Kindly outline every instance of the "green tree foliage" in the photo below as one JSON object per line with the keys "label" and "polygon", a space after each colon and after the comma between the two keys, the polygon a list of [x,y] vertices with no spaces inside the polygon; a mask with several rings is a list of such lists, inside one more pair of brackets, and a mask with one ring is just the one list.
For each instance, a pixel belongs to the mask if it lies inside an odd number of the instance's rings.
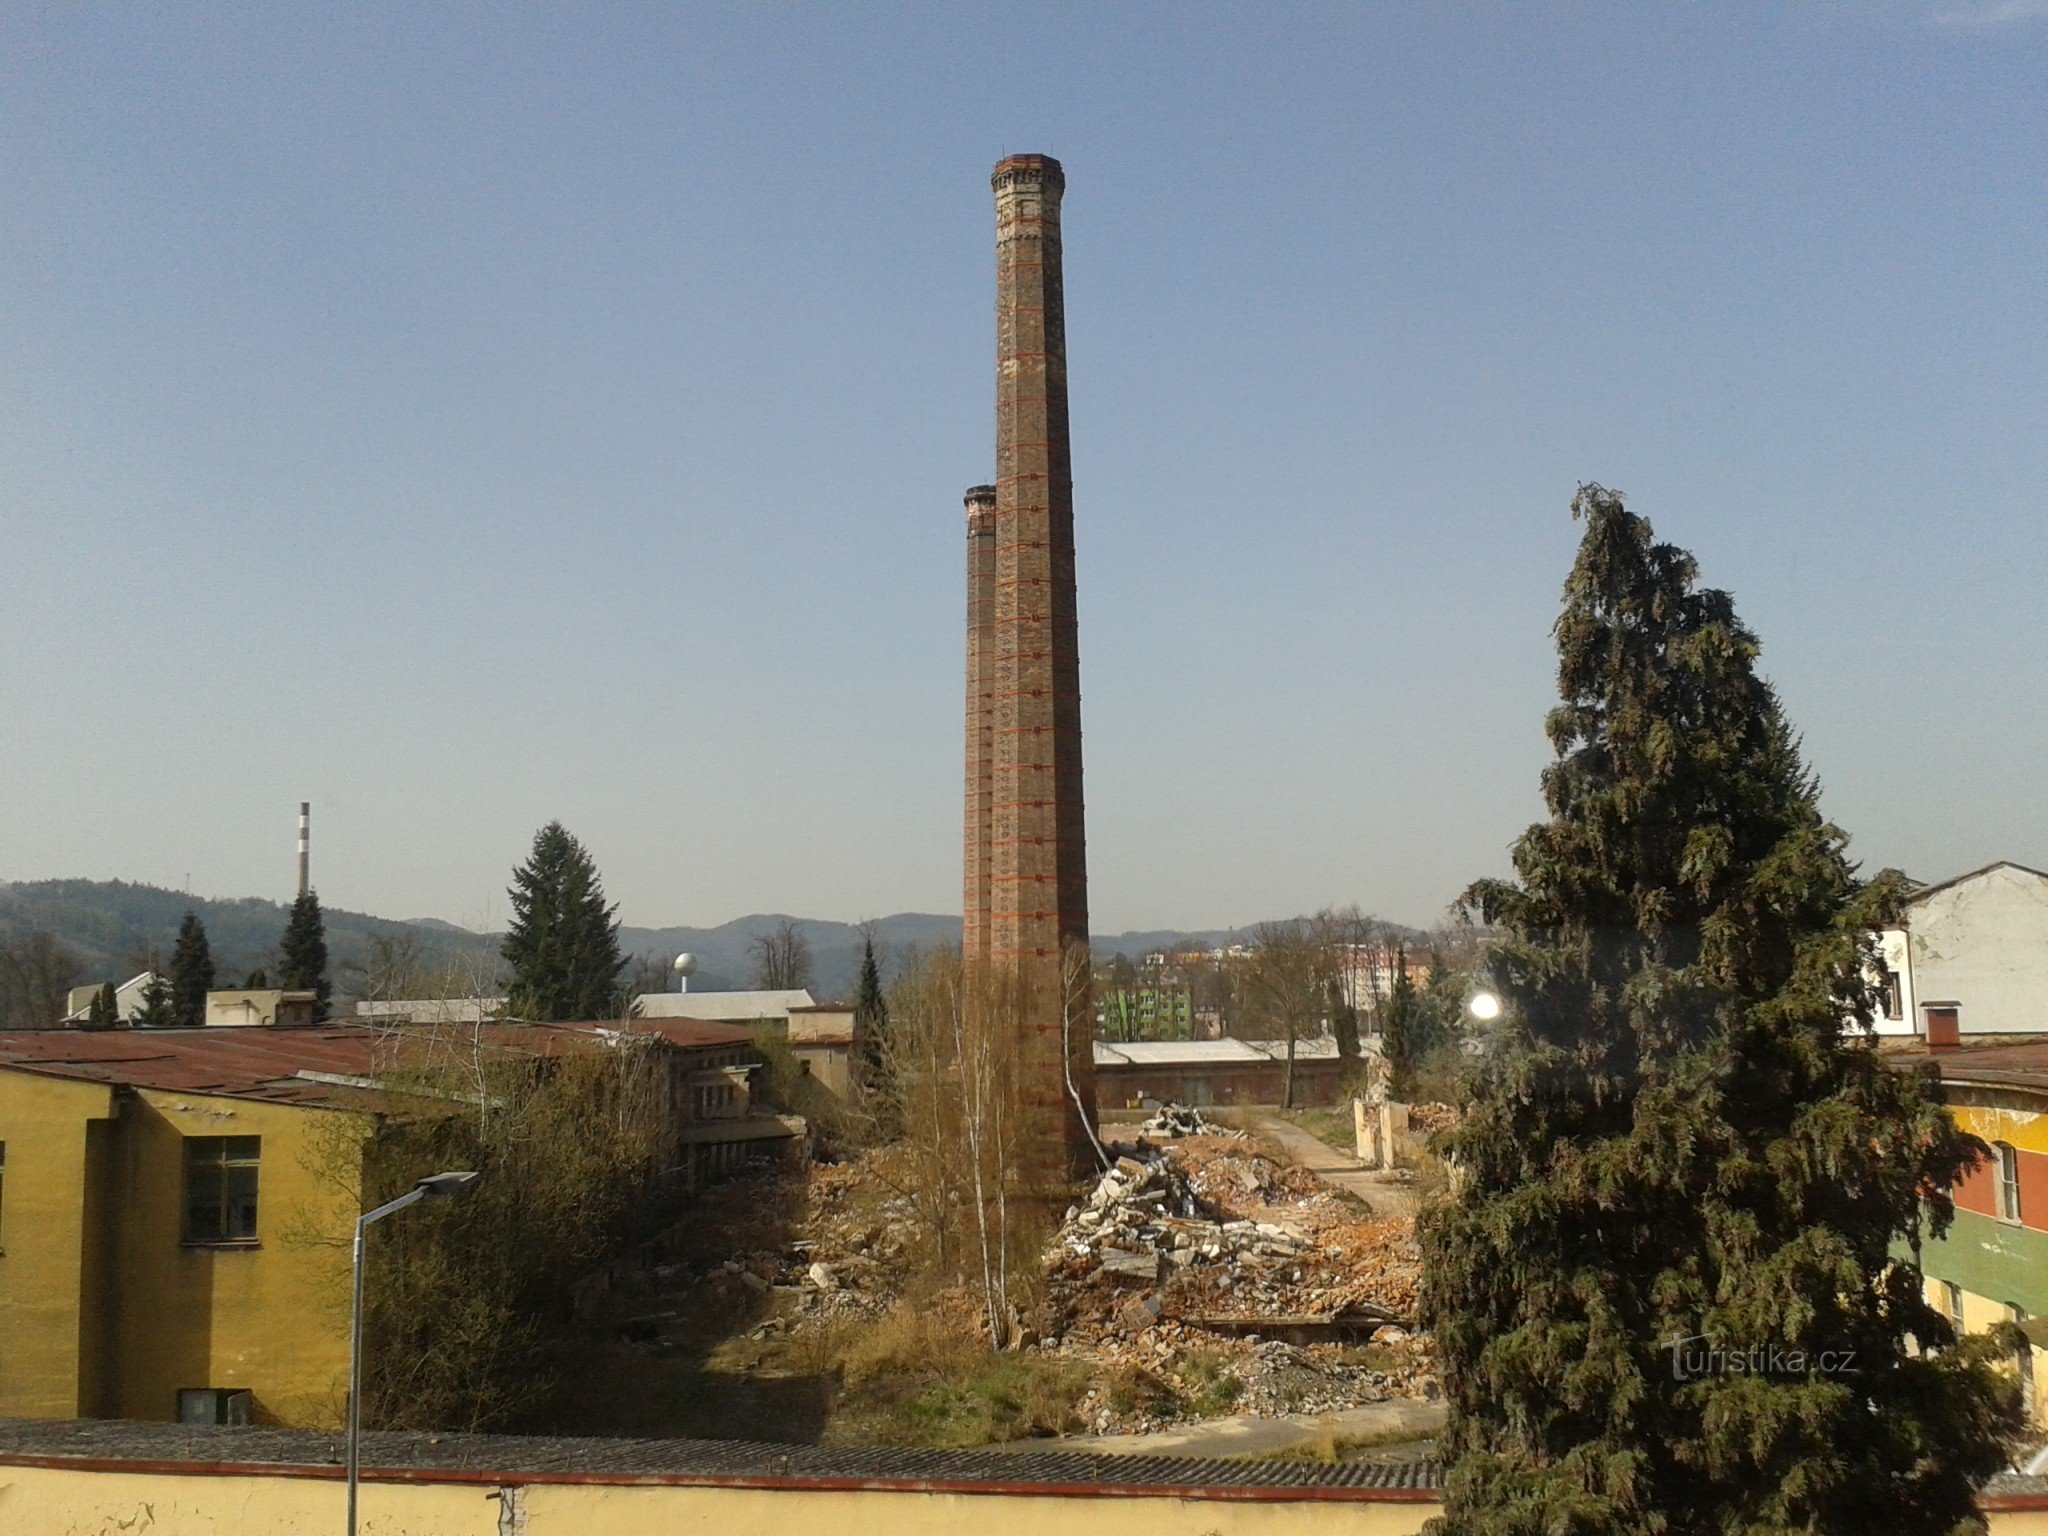
{"label": "green tree foliage", "polygon": [[888,1058],[889,1009],[881,978],[872,929],[864,929],[862,955],[855,998],[853,1028],[859,1051],[860,1084],[870,1103],[878,1105],[888,1102],[890,1097],[884,1079]]}
{"label": "green tree foliage", "polygon": [[313,991],[316,995],[315,1018],[325,1018],[328,1014],[332,991],[328,970],[328,957],[322,910],[316,894],[310,890],[296,898],[291,908],[279,947],[279,983],[284,990]]}
{"label": "green tree foliage", "polygon": [[458,1200],[426,1203],[373,1229],[366,1281],[366,1421],[383,1428],[465,1430],[503,1427],[547,1392],[551,1373],[536,1348],[562,1336],[572,1320],[571,1287],[678,1212],[682,1192],[660,1178],[675,1149],[664,1146],[667,1069],[658,1046],[648,1042],[539,1060],[489,1046],[468,1029],[455,1027],[411,1038],[419,1057],[381,1073],[400,1109],[365,1144],[340,1126],[315,1164],[348,1185],[361,1173],[365,1207],[403,1193],[421,1176],[448,1169],[475,1169],[484,1177]]}
{"label": "green tree foliage", "polygon": [[166,1027],[173,1023],[174,1017],[171,989],[164,977],[152,972],[151,979],[145,985],[130,1020],[131,1027],[138,1028]]}
{"label": "green tree foliage", "polygon": [[625,965],[619,944],[615,907],[606,903],[598,872],[586,849],[558,822],[550,822],[537,833],[528,862],[516,869],[508,894],[514,912],[501,952],[513,970],[506,1006],[511,1017],[540,1021],[568,1021],[616,1017],[625,1010],[619,979]]}
{"label": "green tree foliage", "polygon": [[204,927],[195,912],[187,911],[182,920],[169,964],[172,1023],[180,1027],[198,1027],[205,1023],[206,994],[215,987],[216,976],[215,963]]}
{"label": "green tree foliage", "polygon": [[88,1008],[84,1028],[100,1030],[114,1028],[119,1021],[118,1004],[115,987],[112,982],[104,982],[94,993]]}
{"label": "green tree foliage", "polygon": [[1424,1220],[1426,1321],[1434,1329],[1449,1406],[1447,1536],[1668,1533],[1951,1533],[1971,1515],[1973,1486],[1999,1467],[2017,1404],[1979,1339],[1960,1347],[1892,1246],[1948,1223],[1947,1187],[1975,1152],[1923,1083],[1842,1034],[1844,1016],[1870,1017],[1866,934],[1895,893],[1859,884],[1770,687],[1753,670],[1758,647],[1725,593],[1695,587],[1695,563],[1598,486],[1583,487],[1573,505],[1586,530],[1557,627],[1562,702],[1547,722],[1557,757],[1542,779],[1550,816],[1515,845],[1516,882],[1480,882],[1466,898],[1503,931],[1488,960],[1508,1011],[1462,1127],[1448,1140],[1460,1188]]}

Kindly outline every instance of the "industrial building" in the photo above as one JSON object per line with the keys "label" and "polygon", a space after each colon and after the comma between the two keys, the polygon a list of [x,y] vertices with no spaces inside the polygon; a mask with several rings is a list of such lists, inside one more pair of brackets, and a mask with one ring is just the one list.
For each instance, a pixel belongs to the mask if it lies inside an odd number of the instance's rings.
{"label": "industrial building", "polygon": [[[384,1116],[437,1111],[392,1082],[426,1034],[353,1025],[0,1033],[0,1416],[105,1417],[330,1425],[340,1421],[346,1370],[348,1235],[363,1201],[361,1153],[337,1156],[336,1147],[364,1146]],[[538,1059],[638,1042],[657,1050],[667,1108],[657,1170],[672,1189],[693,1187],[758,1157],[784,1155],[804,1132],[801,1120],[755,1112],[749,1090],[753,1037],[744,1027],[683,1019],[622,1026],[483,1024],[474,1044],[507,1059]]]}

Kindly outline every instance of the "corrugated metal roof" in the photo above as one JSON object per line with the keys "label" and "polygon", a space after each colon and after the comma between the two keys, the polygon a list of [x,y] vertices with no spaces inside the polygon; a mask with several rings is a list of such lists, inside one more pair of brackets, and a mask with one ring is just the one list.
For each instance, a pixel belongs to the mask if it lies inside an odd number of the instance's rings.
{"label": "corrugated metal roof", "polygon": [[[359,1085],[431,1059],[437,1053],[479,1042],[486,1050],[528,1058],[607,1048],[607,1035],[653,1035],[681,1047],[739,1044],[750,1038],[745,1028],[687,1020],[556,1024],[504,1023],[443,1027],[374,1027],[358,1024],[90,1031],[46,1030],[0,1032],[0,1066],[88,1081],[279,1102],[374,1110],[387,1106],[383,1095]],[[355,1080],[353,1084],[309,1078],[304,1073]]]}
{"label": "corrugated metal roof", "polygon": [[[363,1435],[364,1470],[488,1471],[544,1481],[552,1474],[586,1478],[764,1479],[786,1484],[859,1482],[1058,1487],[1082,1490],[1301,1490],[1308,1496],[1434,1490],[1439,1479],[1431,1461],[1325,1463],[1093,1454],[1071,1450],[981,1451],[842,1448],[737,1441],[575,1438],[447,1433],[374,1432]],[[343,1437],[328,1432],[261,1428],[216,1428],[141,1422],[0,1420],[0,1463],[11,1457],[144,1462],[335,1467],[343,1460]]]}

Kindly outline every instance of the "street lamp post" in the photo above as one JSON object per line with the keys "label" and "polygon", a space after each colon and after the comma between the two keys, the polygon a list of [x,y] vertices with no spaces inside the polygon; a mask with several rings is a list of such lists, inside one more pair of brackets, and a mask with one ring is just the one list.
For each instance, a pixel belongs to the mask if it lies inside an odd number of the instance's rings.
{"label": "street lamp post", "polygon": [[357,1528],[362,1350],[362,1310],[366,1229],[373,1223],[423,1199],[451,1197],[462,1193],[480,1176],[476,1171],[442,1172],[419,1180],[411,1191],[358,1217],[354,1229],[350,1351],[346,1441],[346,1496],[348,1536],[356,1536]]}

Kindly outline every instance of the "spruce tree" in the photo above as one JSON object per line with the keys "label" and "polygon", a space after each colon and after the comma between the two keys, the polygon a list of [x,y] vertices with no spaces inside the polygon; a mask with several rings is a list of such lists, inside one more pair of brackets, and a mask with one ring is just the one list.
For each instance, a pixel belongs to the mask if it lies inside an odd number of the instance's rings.
{"label": "spruce tree", "polygon": [[1414,1070],[1419,1060],[1416,997],[1404,944],[1396,947],[1393,974],[1382,1016],[1382,1050],[1389,1069],[1388,1093],[1397,1100],[1405,1099],[1411,1090]]}
{"label": "spruce tree", "polygon": [[557,822],[551,822],[537,833],[528,862],[516,869],[508,894],[514,912],[501,952],[513,969],[506,1010],[511,1017],[539,1021],[587,1020],[617,1017],[625,1004],[619,978],[626,964],[619,947],[615,908],[606,904],[598,871],[584,847]]}
{"label": "spruce tree", "polygon": [[853,1026],[856,1039],[859,1043],[862,1090],[872,1099],[878,1100],[886,1094],[888,1008],[882,985],[872,932],[864,931],[862,956],[855,1000]]}
{"label": "spruce tree", "polygon": [[1464,1123],[1448,1140],[1458,1193],[1426,1214],[1424,1307],[1447,1392],[1446,1536],[1823,1533],[1946,1536],[1971,1515],[1974,1487],[2001,1465],[2017,1402],[1982,1337],[1960,1347],[1896,1247],[1947,1225],[1947,1187],[1975,1153],[1921,1078],[1891,1068],[1842,1024],[1871,1014],[1867,934],[1897,894],[1889,880],[1860,884],[1770,687],[1754,670],[1758,646],[1723,592],[1695,587],[1695,564],[1604,489],[1587,485],[1573,503],[1586,528],[1557,627],[1562,701],[1547,721],[1556,756],[1542,781],[1550,816],[1515,844],[1516,882],[1480,882],[1466,899],[1503,933],[1488,962],[1507,1011]]}
{"label": "spruce tree", "polygon": [[204,927],[194,912],[188,911],[183,918],[170,960],[169,977],[172,1024],[181,1027],[198,1027],[205,1023],[206,994],[215,986],[215,965]]}
{"label": "spruce tree", "polygon": [[118,1005],[115,986],[112,982],[105,982],[95,991],[88,1008],[84,1028],[96,1030],[110,1029],[118,1023]]}
{"label": "spruce tree", "polygon": [[316,994],[315,1018],[327,1017],[332,990],[328,972],[328,955],[324,935],[324,917],[316,893],[309,890],[295,899],[279,946],[279,983],[285,990],[312,991]]}
{"label": "spruce tree", "polygon": [[136,1028],[166,1027],[173,1023],[172,995],[169,985],[161,975],[152,973],[150,980],[144,987],[130,1021],[130,1026]]}

